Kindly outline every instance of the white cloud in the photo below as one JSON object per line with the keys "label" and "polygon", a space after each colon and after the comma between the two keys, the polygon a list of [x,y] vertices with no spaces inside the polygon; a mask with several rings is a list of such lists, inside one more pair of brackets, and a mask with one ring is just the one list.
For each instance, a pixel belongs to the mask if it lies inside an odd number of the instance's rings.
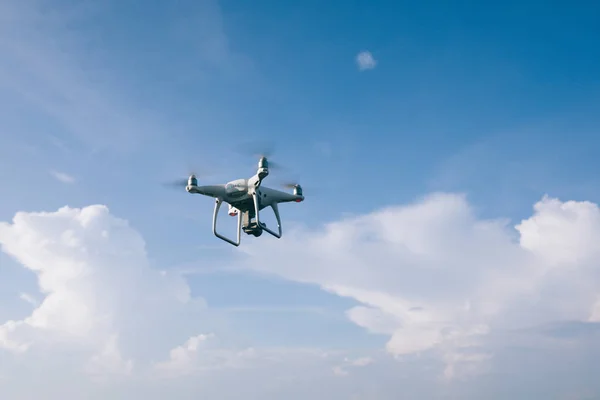
{"label": "white cloud", "polygon": [[373,69],[376,67],[377,63],[372,54],[368,51],[362,51],[357,54],[356,59],[356,60],[359,70],[363,71],[366,70]]}
{"label": "white cloud", "polygon": [[170,371],[180,374],[186,374],[192,372],[196,363],[195,357],[200,349],[201,346],[207,341],[211,339],[214,335],[210,334],[201,334],[190,338],[182,345],[174,348],[169,352],[170,357],[168,361],[159,363],[155,367],[159,369]]}
{"label": "white cloud", "polygon": [[370,357],[361,357],[350,361],[351,366],[362,367],[372,364],[375,361]]}
{"label": "white cloud", "polygon": [[389,336],[387,350],[398,358],[428,351],[439,352],[446,365],[444,375],[455,378],[459,370],[468,375],[476,372],[475,363],[485,370],[493,356],[484,346],[491,334],[497,331],[528,328],[555,321],[577,320],[584,321],[597,318],[597,297],[600,293],[600,267],[598,263],[600,248],[600,211],[597,205],[587,202],[563,202],[546,196],[535,205],[535,214],[512,229],[505,220],[479,220],[463,196],[451,194],[434,194],[414,204],[388,208],[365,215],[330,223],[322,229],[288,231],[280,241],[261,240],[240,249],[246,254],[239,262],[259,272],[275,274],[290,280],[320,285],[323,289],[340,296],[354,299],[360,304],[346,312],[350,320],[370,332]]}
{"label": "white cloud", "polygon": [[[130,354],[153,354],[143,347],[144,343],[148,345],[161,337],[178,337],[188,330],[193,331],[199,324],[184,320],[186,315],[200,317],[205,306],[203,300],[191,298],[188,284],[179,277],[159,273],[149,267],[143,239],[126,221],[113,217],[105,206],[92,206],[81,209],[65,207],[53,213],[17,213],[11,224],[0,223],[0,241],[3,251],[12,256],[37,276],[40,293],[44,298],[31,314],[19,320],[7,322],[0,327],[0,346],[22,352],[33,346],[44,348],[56,341],[74,343],[95,353],[92,364],[106,368],[106,362],[114,362],[115,367],[127,370],[130,366],[118,366],[121,362],[119,350],[124,343],[135,346],[127,348]],[[164,326],[164,332],[153,332],[157,326]]]}
{"label": "white cloud", "polygon": [[97,375],[103,378],[107,374],[129,375],[132,371],[134,362],[130,359],[126,360],[122,357],[118,344],[118,335],[113,333],[106,341],[103,347],[100,351],[91,357],[86,366],[86,371],[92,375]]}
{"label": "white cloud", "polygon": [[332,368],[333,373],[337,376],[343,377],[348,375],[348,372],[340,366],[336,366]]}
{"label": "white cloud", "polygon": [[55,171],[50,171],[51,175],[56,179],[61,182],[69,184],[75,182],[75,178],[70,175],[63,172]]}
{"label": "white cloud", "polygon": [[[598,206],[588,202],[563,202],[546,197],[536,204],[534,215],[513,228],[504,220],[479,220],[463,196],[437,193],[411,205],[389,208],[325,225],[322,229],[288,231],[281,240],[262,238],[240,248],[240,266],[279,275],[287,279],[320,285],[323,289],[358,302],[346,312],[349,320],[373,333],[388,336],[387,350],[395,359],[370,349],[333,350],[247,347],[231,340],[236,332],[218,333],[222,326],[200,298],[191,298],[189,285],[179,277],[150,268],[143,238],[124,220],[112,216],[106,207],[66,208],[46,213],[18,213],[11,223],[0,223],[1,247],[37,277],[40,293],[20,296],[24,299],[40,298],[33,311],[0,326],[0,373],[6,394],[13,398],[106,398],[189,399],[198,397],[232,399],[244,397],[301,399],[396,398],[400,389],[407,399],[440,398],[439,391],[464,399],[480,398],[485,393],[495,393],[497,399],[522,395],[546,399],[551,393],[600,393],[598,383],[580,370],[599,368],[600,329],[585,323],[567,325],[565,321],[595,319],[599,291],[596,239],[600,227]],[[541,376],[561,376],[542,386],[537,385]],[[514,378],[508,390],[504,380],[493,377],[506,375]],[[573,365],[575,359],[580,367],[563,370],[562,365]],[[495,372],[482,381],[481,374]]]}
{"label": "white cloud", "polygon": [[592,310],[590,313],[589,322],[600,322],[600,295],[598,295],[596,300],[593,306],[592,305]]}
{"label": "white cloud", "polygon": [[375,362],[372,357],[361,357],[354,359],[350,359],[346,357],[343,361],[343,364],[335,366],[332,370],[336,376],[345,376],[349,375],[349,368],[356,368],[365,367]]}
{"label": "white cloud", "polygon": [[[25,300],[35,308],[21,317],[0,323],[0,375],[4,380],[3,393],[14,399],[34,398],[95,398],[122,398],[141,397],[149,399],[165,398],[167,392],[179,399],[196,398],[198,393],[221,398],[238,398],[236,394],[255,392],[257,398],[270,391],[284,394],[289,386],[295,387],[312,376],[329,376],[331,367],[342,356],[329,355],[324,357],[321,350],[305,349],[240,347],[222,340],[215,333],[197,334],[206,330],[222,330],[222,316],[212,314],[202,299],[192,297],[187,283],[179,277],[150,267],[143,239],[126,221],[112,216],[106,206],[96,205],[79,209],[64,207],[55,212],[18,212],[10,223],[0,223],[0,242],[3,250],[30,271],[37,279],[39,294],[21,293],[16,301]],[[270,380],[264,385],[256,386],[256,382]],[[243,370],[241,376],[230,371]]]}
{"label": "white cloud", "polygon": [[19,298],[20,298],[24,301],[36,307],[38,306],[38,302],[34,297],[27,293],[20,293]]}
{"label": "white cloud", "polygon": [[170,350],[168,359],[154,364],[153,371],[159,377],[173,378],[185,376],[191,376],[198,377],[211,372],[227,370],[244,370],[239,373],[245,373],[249,370],[260,368],[277,368],[296,359],[302,362],[315,362],[321,365],[321,369],[327,365],[323,360],[329,358],[336,359],[336,355],[323,355],[322,351],[314,349],[266,348],[256,348],[250,347],[240,348],[229,346],[225,346],[217,335],[211,333],[191,336],[181,345],[177,346]]}

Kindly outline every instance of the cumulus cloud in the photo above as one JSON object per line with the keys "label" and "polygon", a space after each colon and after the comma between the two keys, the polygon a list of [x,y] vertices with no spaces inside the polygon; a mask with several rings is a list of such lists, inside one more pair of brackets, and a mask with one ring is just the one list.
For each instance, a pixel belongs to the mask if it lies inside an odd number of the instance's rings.
{"label": "cumulus cloud", "polygon": [[370,51],[362,51],[357,54],[356,58],[356,62],[358,66],[359,70],[363,71],[366,70],[373,69],[376,67],[377,63]]}
{"label": "cumulus cloud", "polygon": [[506,219],[479,219],[463,195],[439,193],[431,195],[413,204],[386,208],[369,214],[330,223],[321,229],[288,231],[280,241],[261,240],[240,249],[246,254],[239,262],[254,270],[283,277],[290,280],[318,285],[326,291],[355,300],[359,304],[347,311],[348,319],[372,333],[388,336],[387,351],[398,358],[426,352],[437,352],[445,363],[442,375],[453,379],[461,372],[470,375],[485,371],[494,354],[485,345],[493,333],[536,327],[554,321],[592,321],[598,318],[600,234],[600,209],[590,202],[560,201],[546,196],[534,205],[534,215],[512,227]]}
{"label": "cumulus cloud", "polygon": [[272,367],[274,370],[286,364],[292,364],[296,362],[302,363],[306,362],[318,364],[323,368],[328,364],[322,360],[329,359],[336,360],[336,354],[326,354],[319,350],[313,349],[263,348],[248,347],[244,348],[228,347],[223,344],[217,335],[211,333],[195,335],[189,338],[182,344],[175,347],[170,351],[168,359],[154,364],[154,372],[157,376],[165,378],[174,378],[193,375],[195,377],[202,376],[203,373],[227,370],[244,370],[245,374],[248,370]]}
{"label": "cumulus cloud", "polygon": [[206,342],[213,338],[214,335],[210,334],[200,334],[189,338],[183,345],[172,348],[169,354],[170,356],[168,361],[161,362],[156,365],[157,369],[175,372],[178,374],[187,374],[192,372],[195,367],[196,356]]}
{"label": "cumulus cloud", "polygon": [[[152,268],[149,263],[143,238],[127,221],[113,216],[105,206],[96,205],[83,208],[64,207],[55,212],[18,212],[10,223],[0,223],[0,242],[4,250],[37,278],[39,294],[21,292],[15,301],[25,301],[34,308],[21,317],[0,323],[0,375],[3,380],[3,393],[14,399],[37,398],[123,398],[142,397],[148,399],[175,398],[180,399],[195,398],[199,395],[233,398],[252,391],[262,399],[267,392],[285,394],[287,387],[301,385],[303,380],[331,375],[331,367],[343,357],[334,353],[326,355],[319,349],[251,348],[226,341],[211,331],[223,331],[222,317],[211,312],[202,298],[192,297],[188,283],[179,276]],[[257,387],[254,383],[270,379],[271,383]],[[226,372],[244,370],[242,375]]]}
{"label": "cumulus cloud", "polygon": [[[408,205],[390,207],[328,224],[318,229],[302,228],[287,232],[280,241],[263,237],[239,248],[238,266],[295,281],[319,285],[325,291],[354,300],[357,304],[346,311],[348,320],[373,334],[387,336],[386,355],[370,350],[255,348],[232,342],[203,300],[192,296],[188,283],[179,276],[150,267],[143,237],[124,220],[111,215],[107,207],[63,208],[55,212],[18,212],[10,223],[0,223],[1,249],[27,268],[37,280],[40,293],[22,292],[18,301],[28,301],[34,310],[0,325],[0,372],[6,392],[16,399],[44,396],[48,398],[212,398],[360,398],[394,399],[401,389],[406,399],[441,398],[440,393],[470,400],[493,392],[497,399],[519,396],[546,398],[553,394],[600,393],[598,381],[576,371],[600,369],[600,329],[592,322],[598,320],[600,211],[592,202],[560,201],[546,196],[535,204],[533,215],[512,227],[508,220],[479,218],[463,195],[435,194]],[[542,387],[538,384],[542,376],[557,376]],[[511,376],[511,385],[501,379],[493,376]],[[468,385],[455,384],[465,379]]]}
{"label": "cumulus cloud", "polygon": [[[17,213],[11,224],[0,223],[0,241],[3,250],[36,275],[42,300],[38,305],[31,295],[20,295],[35,306],[34,310],[22,319],[8,321],[0,326],[0,346],[13,351],[22,352],[34,347],[43,347],[68,342],[97,352],[89,360],[93,365],[108,369],[107,363],[113,363],[116,370],[131,371],[131,363],[121,358],[120,347],[126,342],[130,355],[149,353],[143,346],[154,342],[159,337],[183,334],[196,328],[194,323],[185,321],[185,315],[198,314],[205,306],[203,300],[192,298],[187,283],[179,277],[153,270],[149,267],[143,238],[123,220],[112,216],[105,206],[92,206],[81,209],[65,207],[53,213]],[[163,332],[156,332],[156,326],[163,326]]]}

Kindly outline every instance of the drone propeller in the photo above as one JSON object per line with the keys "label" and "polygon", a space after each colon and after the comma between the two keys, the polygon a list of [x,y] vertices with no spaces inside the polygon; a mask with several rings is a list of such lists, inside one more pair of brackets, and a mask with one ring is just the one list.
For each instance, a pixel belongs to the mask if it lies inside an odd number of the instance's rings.
{"label": "drone propeller", "polygon": [[289,189],[293,189],[294,188],[300,186],[300,184],[293,182],[285,182],[280,184],[281,187]]}
{"label": "drone propeller", "polygon": [[310,197],[321,196],[323,191],[323,187],[315,187],[309,183],[307,187],[305,184],[300,184],[297,180],[293,180],[281,181],[277,181],[274,185],[285,189],[292,190],[299,188],[301,192],[308,193]]}
{"label": "drone propeller", "polygon": [[188,183],[188,179],[184,179],[178,179],[166,182],[163,182],[163,186],[177,189],[184,188],[186,187]]}
{"label": "drone propeller", "polygon": [[213,177],[215,175],[214,171],[209,170],[205,167],[199,168],[192,162],[183,162],[183,168],[177,167],[176,170],[175,175],[182,176],[182,172],[187,173],[185,178],[168,179],[167,182],[163,181],[162,186],[178,189],[184,188],[187,186],[189,177],[193,176],[199,180],[203,180],[209,177]]}
{"label": "drone propeller", "polygon": [[237,152],[247,154],[257,158],[263,157],[267,158],[271,157],[274,152],[274,142],[265,140],[261,141],[256,140],[256,141],[242,143],[236,146]]}
{"label": "drone propeller", "polygon": [[274,162],[268,159],[266,160],[268,160],[269,168],[270,169],[279,170],[283,170],[286,168],[283,166],[279,163]]}
{"label": "drone propeller", "polygon": [[242,143],[236,146],[236,151],[241,154],[248,155],[257,158],[266,158],[268,162],[269,169],[280,170],[287,169],[279,163],[271,161],[271,157],[275,151],[275,146],[273,141],[269,141],[265,140],[260,141],[255,141]]}
{"label": "drone propeller", "polygon": [[[184,188],[188,185],[189,179],[190,177],[199,178],[199,177],[204,178],[210,175],[211,174],[206,173],[206,172],[199,174],[195,172],[190,172],[187,178],[180,178],[172,180],[168,180],[168,181],[162,183],[163,186],[176,189],[180,189]],[[191,168],[187,170],[189,171],[193,171]]]}

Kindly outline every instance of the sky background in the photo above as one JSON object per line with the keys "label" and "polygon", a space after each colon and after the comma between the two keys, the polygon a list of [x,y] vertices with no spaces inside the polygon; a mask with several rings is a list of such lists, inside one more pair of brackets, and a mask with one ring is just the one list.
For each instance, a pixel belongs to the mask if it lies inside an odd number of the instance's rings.
{"label": "sky background", "polygon": [[[0,222],[0,324],[0,383],[13,398],[64,398],[66,393],[127,398],[168,395],[174,398],[274,398],[404,398],[589,399],[600,397],[600,387],[589,371],[596,371],[600,316],[599,255],[600,227],[598,162],[600,115],[600,7],[588,2],[513,2],[469,4],[391,2],[173,1],[0,0]],[[265,185],[295,178],[303,185],[306,202],[281,205],[284,238],[242,236],[242,246],[236,249],[211,235],[213,200],[165,188],[162,183],[198,171],[201,184],[221,183],[254,175],[257,158],[237,152],[241,142],[275,142],[274,160],[288,168],[270,173]],[[190,344],[183,375],[148,386],[154,361],[182,359],[168,352],[195,336],[203,342],[219,341],[202,354]],[[84,367],[99,347],[102,367],[114,371],[100,381]],[[275,384],[256,385],[273,375],[273,368],[285,375]],[[38,389],[22,387],[28,375],[39,381]],[[223,214],[224,231],[234,232],[234,223]],[[15,351],[16,342],[33,343],[27,351]],[[62,383],[84,373],[76,388]],[[68,308],[74,303],[87,305],[79,311]],[[61,357],[52,347],[69,350]],[[85,225],[83,214],[97,222]]]}

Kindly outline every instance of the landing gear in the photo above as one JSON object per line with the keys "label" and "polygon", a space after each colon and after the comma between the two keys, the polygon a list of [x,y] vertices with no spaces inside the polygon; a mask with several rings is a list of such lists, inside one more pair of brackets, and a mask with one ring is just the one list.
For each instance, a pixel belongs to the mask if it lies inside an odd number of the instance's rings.
{"label": "landing gear", "polygon": [[[262,196],[259,188],[262,181],[268,174],[268,163],[265,157],[261,157],[258,166],[257,174],[248,180],[247,185],[247,191],[249,198],[243,200],[239,199],[231,204],[230,203],[230,215],[235,216],[231,212],[233,209],[237,210],[238,222],[237,236],[235,241],[223,236],[217,232],[217,218],[220,206],[223,202],[223,198],[216,198],[213,220],[213,232],[215,236],[235,246],[239,246],[241,238],[241,232],[258,237],[265,231],[279,239],[282,235],[281,222],[277,202],[269,201],[270,204],[264,205],[272,208],[277,221],[277,233],[260,221],[260,211],[265,208],[261,203]],[[301,196],[301,190],[298,185],[295,192],[299,190]]]}
{"label": "landing gear", "polygon": [[218,197],[215,201],[215,206],[213,216],[213,222],[212,226],[213,234],[217,237],[237,247],[240,245],[241,239],[242,218],[241,214],[238,214],[237,229],[237,236],[235,241],[218,233],[217,230],[217,224],[218,214],[221,206],[224,201]]}

